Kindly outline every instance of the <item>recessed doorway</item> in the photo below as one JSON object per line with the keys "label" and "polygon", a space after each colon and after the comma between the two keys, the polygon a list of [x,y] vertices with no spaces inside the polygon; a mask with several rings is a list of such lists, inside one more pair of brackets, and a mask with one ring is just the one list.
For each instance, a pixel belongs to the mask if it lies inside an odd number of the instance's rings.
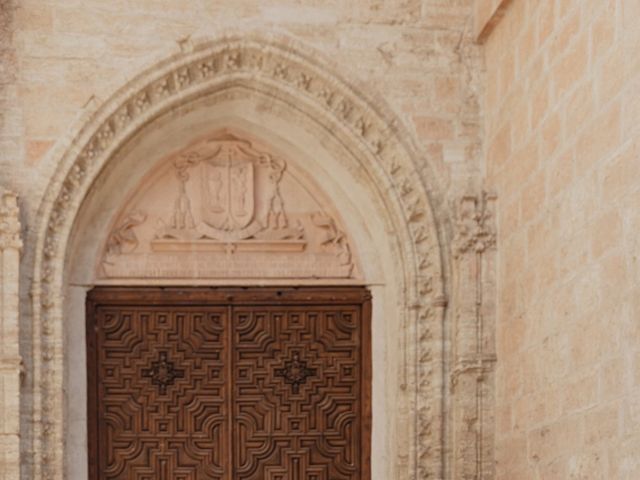
{"label": "recessed doorway", "polygon": [[371,410],[371,295],[363,287],[253,288],[175,288],[99,287],[90,291],[87,298],[87,332],[89,471],[91,480],[115,479],[328,480],[370,480]]}

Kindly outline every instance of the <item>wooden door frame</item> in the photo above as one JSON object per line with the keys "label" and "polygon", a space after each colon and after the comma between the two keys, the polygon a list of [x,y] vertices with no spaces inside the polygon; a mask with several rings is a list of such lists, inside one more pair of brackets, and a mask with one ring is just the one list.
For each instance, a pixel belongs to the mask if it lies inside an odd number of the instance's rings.
{"label": "wooden door frame", "polygon": [[119,306],[158,306],[163,305],[195,307],[199,306],[232,305],[272,306],[285,305],[289,306],[338,305],[359,305],[361,309],[362,330],[361,337],[361,434],[362,450],[360,454],[361,471],[363,480],[371,480],[372,408],[372,306],[370,290],[363,286],[332,286],[268,287],[258,286],[236,287],[150,287],[128,286],[97,286],[87,292],[86,303],[87,428],[89,479],[98,479],[98,458],[99,452],[98,437],[99,405],[97,396],[98,376],[95,370],[98,366],[96,344],[95,325],[97,308],[102,305]]}

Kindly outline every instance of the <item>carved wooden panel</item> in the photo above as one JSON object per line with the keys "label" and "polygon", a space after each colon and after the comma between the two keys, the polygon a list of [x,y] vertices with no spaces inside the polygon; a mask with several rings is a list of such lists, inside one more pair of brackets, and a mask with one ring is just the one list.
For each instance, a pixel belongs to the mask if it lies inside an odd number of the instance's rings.
{"label": "carved wooden panel", "polygon": [[226,342],[225,338],[226,308],[159,308],[145,307],[100,307],[96,313],[96,367],[99,435],[98,467],[104,479],[216,479],[231,478],[225,475],[227,454],[225,438],[228,434],[226,403],[227,375],[225,371]]}
{"label": "carved wooden panel", "polygon": [[368,292],[362,288],[306,289],[129,289],[99,288],[89,293],[88,311],[90,479],[369,480],[370,422],[370,308]]}
{"label": "carved wooden panel", "polygon": [[359,310],[353,307],[244,307],[233,311],[234,347],[233,357],[235,377],[234,388],[234,465],[237,480],[277,479],[343,480],[360,478],[360,420],[359,416],[361,383],[360,361]]}

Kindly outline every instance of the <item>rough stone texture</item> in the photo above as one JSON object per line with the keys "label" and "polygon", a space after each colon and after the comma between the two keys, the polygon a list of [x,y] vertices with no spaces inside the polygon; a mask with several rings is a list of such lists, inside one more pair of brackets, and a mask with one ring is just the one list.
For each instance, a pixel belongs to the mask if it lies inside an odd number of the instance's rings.
{"label": "rough stone texture", "polygon": [[[444,388],[444,375],[470,358],[455,358],[457,350],[449,348],[449,337],[461,340],[468,351],[478,351],[476,330],[479,319],[492,317],[474,309],[461,311],[460,323],[447,323],[445,332],[439,330],[448,295],[455,311],[454,270],[475,264],[475,254],[466,254],[462,264],[449,256],[458,198],[480,191],[480,105],[482,68],[479,48],[472,43],[471,0],[320,1],[316,0],[243,0],[178,2],[174,0],[46,0],[4,1],[0,13],[0,57],[3,67],[0,83],[1,128],[0,182],[20,194],[26,233],[20,287],[22,306],[20,347],[26,373],[22,391],[22,478],[61,478],[63,465],[64,372],[63,285],[66,240],[84,195],[107,160],[91,157],[97,170],[67,170],[88,151],[76,138],[89,139],[104,112],[97,108],[121,104],[111,98],[115,91],[124,98],[139,91],[133,78],[150,66],[161,72],[169,56],[181,51],[186,55],[205,38],[218,38],[230,29],[241,38],[246,32],[291,38],[330,60],[330,81],[339,89],[343,77],[353,90],[349,95],[357,103],[361,94],[375,99],[362,101],[363,113],[388,104],[391,113],[381,114],[392,147],[383,153],[362,152],[372,172],[385,179],[376,184],[387,200],[398,203],[387,227],[400,245],[388,258],[403,258],[419,272],[407,284],[401,305],[406,308],[404,388],[417,394],[410,405],[400,402],[397,409],[415,415],[415,429],[397,444],[405,446],[404,458],[394,459],[416,478],[443,478],[460,471],[492,471],[486,466],[491,450],[489,445],[467,466],[455,466],[469,460],[447,454],[453,451],[474,451],[478,441],[490,441],[487,428],[476,431],[474,418],[483,411],[482,422],[491,421],[491,381],[484,381],[485,356],[473,357],[482,367],[464,371],[458,392]],[[370,141],[368,127],[338,105],[331,105],[331,115],[344,115],[342,122],[332,120],[336,136],[349,129],[348,141],[355,145],[357,134]],[[467,398],[490,400],[483,409],[455,413],[457,408],[467,409]],[[490,255],[482,258],[489,296],[492,289]],[[444,418],[467,422],[467,430],[451,426]],[[16,463],[10,449],[4,450],[4,461]],[[108,140],[108,132],[100,131],[100,142]],[[455,325],[464,325],[462,332],[451,332]],[[490,340],[482,352],[491,354]],[[302,104],[309,100],[303,95],[296,96]],[[374,144],[357,148],[376,150]],[[486,383],[476,389],[478,379]],[[431,223],[430,208],[436,217]]]}
{"label": "rough stone texture", "polygon": [[640,85],[639,28],[640,3],[635,0],[525,0],[514,1],[486,43],[486,169],[489,182],[499,196],[498,262],[497,385],[497,479],[640,479],[639,378],[640,361],[638,231],[640,223],[639,144]]}

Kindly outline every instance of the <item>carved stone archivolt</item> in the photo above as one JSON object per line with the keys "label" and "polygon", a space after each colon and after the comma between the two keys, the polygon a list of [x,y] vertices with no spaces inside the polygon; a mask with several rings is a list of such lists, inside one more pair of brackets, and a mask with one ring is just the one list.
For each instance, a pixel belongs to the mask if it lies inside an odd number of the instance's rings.
{"label": "carved stone archivolt", "polygon": [[336,218],[326,211],[331,207],[314,195],[314,186],[301,184],[288,167],[287,161],[256,146],[249,140],[228,132],[213,135],[170,156],[160,168],[162,172],[149,174],[152,181],[144,182],[119,214],[112,232],[108,237],[98,269],[98,277],[106,278],[353,278],[357,273],[348,237]]}
{"label": "carved stone archivolt", "polygon": [[[244,86],[245,97],[266,98],[286,116],[302,119],[307,127],[330,137],[350,154],[343,159],[355,170],[363,170],[363,186],[384,206],[378,213],[393,233],[392,250],[378,253],[391,256],[398,272],[397,322],[403,329],[405,359],[401,382],[404,387],[398,418],[402,418],[402,439],[393,454],[396,478],[442,478],[444,470],[443,407],[443,321],[445,305],[440,246],[428,191],[437,190],[424,172],[429,170],[410,135],[387,106],[363,93],[370,87],[344,80],[332,62],[288,37],[227,36],[215,42],[197,45],[161,62],[126,85],[80,126],[50,153],[58,168],[43,198],[38,217],[43,219],[37,231],[33,301],[33,429],[24,437],[34,442],[24,455],[33,463],[32,478],[62,479],[64,475],[64,341],[65,257],[80,207],[97,178],[119,149],[146,125],[165,112],[176,111],[187,102],[217,94],[235,86]],[[300,216],[287,203],[287,169],[283,165],[247,155],[252,166],[243,170],[238,159],[218,167],[219,161],[183,159],[171,166],[173,208],[162,211],[164,226],[153,225],[154,211],[140,210],[141,214],[131,218],[119,217],[106,244],[104,261],[135,254],[145,248],[181,248],[185,242],[215,248],[230,245],[231,249],[260,242],[306,242],[305,253],[310,247],[310,231],[320,229],[318,248],[331,249],[336,271],[341,266],[346,276],[353,253],[340,223],[330,211],[332,220]],[[250,215],[251,195],[233,188],[232,200],[227,192],[219,198],[227,202],[227,213],[214,212],[217,184],[223,172],[240,184],[250,182],[265,189],[279,185],[279,192],[262,190],[264,197]],[[193,173],[207,169],[210,204],[206,213],[195,203],[203,201]],[[299,219],[305,234],[296,238],[257,238],[278,231],[299,232]],[[181,234],[201,230],[197,239]],[[259,229],[244,239],[248,227]],[[271,175],[272,181],[260,180],[259,175]],[[146,238],[145,229],[158,235]],[[227,215],[232,202],[235,214]]]}

